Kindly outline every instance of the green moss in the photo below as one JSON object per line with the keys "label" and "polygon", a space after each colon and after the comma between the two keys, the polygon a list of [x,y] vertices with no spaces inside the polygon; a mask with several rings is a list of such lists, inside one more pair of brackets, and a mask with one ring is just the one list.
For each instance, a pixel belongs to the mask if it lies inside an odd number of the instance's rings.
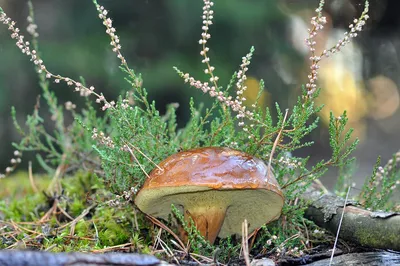
{"label": "green moss", "polygon": [[106,246],[111,246],[121,244],[128,242],[132,235],[133,227],[131,223],[132,219],[131,215],[128,210],[118,210],[116,211],[112,208],[104,206],[99,208],[93,218],[95,219],[98,217],[99,220],[96,224],[98,228],[98,232],[100,244]]}
{"label": "green moss", "polygon": [[81,220],[76,224],[75,229],[75,234],[80,237],[87,237],[91,231],[92,229],[89,223],[90,222],[88,222],[84,220]]}
{"label": "green moss", "polygon": [[398,224],[393,222],[389,222],[389,220],[381,219],[382,220],[368,221],[364,221],[363,224],[353,228],[354,236],[351,240],[358,242],[363,246],[370,247],[385,248],[390,247],[396,250],[400,247],[400,235],[397,234],[398,230]]}
{"label": "green moss", "polygon": [[[104,248],[106,246],[111,246],[126,243],[132,239],[135,247],[141,252],[151,252],[142,238],[135,238],[133,231],[133,212],[131,207],[115,208],[105,204],[111,194],[105,189],[101,181],[96,175],[88,173],[77,173],[76,175],[66,177],[62,180],[63,194],[59,199],[59,205],[73,218],[77,217],[92,204],[98,202],[97,206],[82,219],[77,222],[74,229],[74,235],[70,236],[71,224],[61,230],[57,229],[71,220],[59,214],[51,216],[47,223],[43,224],[39,223],[26,226],[33,231],[43,232],[46,237],[39,248],[44,250],[50,248],[52,252],[85,251]],[[53,201],[42,193],[50,185],[51,178],[42,177],[42,181],[37,184],[41,191],[36,193],[31,188],[26,174],[20,173],[3,181],[7,187],[6,191],[2,191],[3,199],[0,203],[0,213],[7,222],[11,220],[15,222],[38,221],[52,207]],[[31,240],[27,231],[16,235],[16,240],[36,241],[34,233]],[[0,247],[4,248],[16,242],[14,238],[0,240]],[[143,218],[139,216],[139,221],[145,225]],[[11,227],[4,230],[14,230]],[[43,229],[44,225],[49,229]]]}
{"label": "green moss", "polygon": [[125,243],[130,240],[129,239],[130,235],[128,230],[126,230],[120,225],[113,221],[111,221],[106,223],[105,227],[101,232],[100,230],[99,235],[100,243],[105,246],[112,246]]}
{"label": "green moss", "polygon": [[41,194],[36,194],[34,195],[30,195],[17,200],[11,200],[7,199],[0,202],[0,211],[6,219],[12,220],[16,222],[21,222],[34,221],[38,219],[42,215],[44,215],[44,209],[46,205],[45,201],[45,197]]}
{"label": "green moss", "polygon": [[86,198],[87,194],[91,194],[97,190],[104,189],[104,185],[101,179],[94,174],[89,172],[78,172],[72,177],[67,177],[62,180],[62,185],[65,190],[66,196],[77,197],[82,197]]}
{"label": "green moss", "polygon": [[86,207],[82,199],[76,198],[75,197],[70,205],[69,204],[71,214],[74,216],[78,216],[85,208]]}
{"label": "green moss", "polygon": [[[33,194],[33,190],[30,182],[28,174],[25,172],[18,172],[7,178],[1,180],[0,199],[13,198],[22,198],[25,196]],[[48,186],[52,179],[45,175],[36,176],[35,174],[34,180],[36,187],[40,190],[45,190]]]}

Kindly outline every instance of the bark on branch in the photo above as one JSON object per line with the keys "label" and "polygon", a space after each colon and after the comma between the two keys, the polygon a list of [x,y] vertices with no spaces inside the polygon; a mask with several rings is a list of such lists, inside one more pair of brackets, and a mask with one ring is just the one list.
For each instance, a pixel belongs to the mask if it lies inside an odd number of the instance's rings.
{"label": "bark on branch", "polygon": [[334,266],[352,266],[356,265],[371,266],[391,266],[400,264],[400,257],[399,255],[387,252],[366,252],[364,253],[353,253],[341,255],[336,257],[332,260],[332,264],[330,264],[330,259],[326,259],[314,262],[306,265],[311,266],[325,266],[329,265]]}
{"label": "bark on branch", "polygon": [[14,266],[18,265],[31,266],[41,266],[45,265],[60,266],[94,266],[99,265],[106,266],[104,265],[117,266],[151,266],[162,265],[162,262],[150,255],[117,253],[98,254],[88,253],[54,253],[38,251],[15,250],[13,251],[0,251],[0,265],[5,266]]}
{"label": "bark on branch", "polygon": [[[341,227],[339,238],[365,247],[396,250],[400,252],[400,213],[382,212],[373,212],[354,206],[356,202],[348,202],[344,210],[344,215]],[[328,230],[334,234],[336,234],[344,206],[344,199],[333,195],[322,194],[316,191],[310,191],[305,194],[303,198],[312,202],[305,214],[306,218],[314,222],[319,226]]]}

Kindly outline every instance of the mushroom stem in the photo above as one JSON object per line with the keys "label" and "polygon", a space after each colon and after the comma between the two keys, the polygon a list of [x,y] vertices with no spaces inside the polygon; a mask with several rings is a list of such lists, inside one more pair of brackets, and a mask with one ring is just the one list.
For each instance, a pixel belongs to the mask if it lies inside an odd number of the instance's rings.
{"label": "mushroom stem", "polygon": [[[186,210],[184,215],[186,223],[190,226],[190,218],[193,220],[194,224],[199,232],[204,237],[212,244],[213,244],[220,230],[225,218],[226,208],[219,206],[197,206]],[[182,240],[187,241],[187,235],[182,228],[181,234]]]}

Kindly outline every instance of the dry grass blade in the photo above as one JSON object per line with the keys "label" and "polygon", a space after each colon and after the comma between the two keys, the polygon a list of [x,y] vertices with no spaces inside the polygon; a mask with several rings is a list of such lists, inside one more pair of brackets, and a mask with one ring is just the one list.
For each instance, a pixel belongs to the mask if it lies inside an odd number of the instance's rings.
{"label": "dry grass blade", "polygon": [[45,251],[50,251],[56,247],[57,247],[57,244],[54,244],[45,249]]}
{"label": "dry grass blade", "polygon": [[13,221],[11,221],[12,225],[13,226],[15,230],[21,231],[25,231],[30,233],[33,234],[37,235],[41,235],[42,233],[35,231],[29,229],[21,226],[22,225],[19,225]]}
{"label": "dry grass blade", "polygon": [[30,183],[32,188],[35,193],[39,193],[37,192],[39,191],[34,181],[32,170],[32,163],[33,162],[29,161],[28,172]]}
{"label": "dry grass blade", "polygon": [[151,222],[165,230],[169,233],[176,239],[179,244],[179,245],[182,250],[186,250],[184,244],[180,239],[173,231],[160,221],[154,217],[150,215],[146,214],[146,216]]}
{"label": "dry grass blade", "polygon": [[62,190],[61,184],[60,180],[64,173],[66,168],[65,162],[67,155],[65,154],[63,154],[61,158],[61,162],[59,166],[58,166],[54,175],[53,179],[48,188],[48,192],[50,192],[50,194],[54,194],[54,192],[58,195],[60,195]]}
{"label": "dry grass blade", "polygon": [[45,223],[50,219],[51,215],[55,213],[57,209],[58,201],[59,200],[55,199],[52,206],[46,213],[39,221],[39,223]]}
{"label": "dry grass blade", "polygon": [[328,194],[330,193],[329,191],[322,183],[319,179],[317,179],[313,180],[314,183],[317,187],[318,188],[323,191],[324,194]]}
{"label": "dry grass blade", "polygon": [[69,219],[72,221],[75,219],[67,213],[62,207],[58,206],[58,210],[63,214]]}
{"label": "dry grass blade", "polygon": [[284,128],[285,123],[287,118],[288,112],[290,110],[286,109],[284,119],[283,119],[281,128],[274,142],[270,155],[268,166],[268,173],[267,178],[269,178],[271,171],[271,169],[272,159],[275,152],[276,146],[279,144],[282,132]]}
{"label": "dry grass blade", "polygon": [[[190,253],[190,258],[200,265],[204,265],[205,263],[213,265],[216,265],[211,263],[216,262],[213,259],[199,254],[194,253]],[[178,253],[182,253],[184,255],[187,253],[177,250],[175,251]],[[202,262],[195,258],[197,257],[204,261]],[[217,265],[222,265],[224,264],[217,263]]]}
{"label": "dry grass blade", "polygon": [[104,249],[94,250],[90,251],[93,253],[102,253],[114,251],[118,250],[122,248],[130,247],[133,244],[131,243],[125,243],[123,244],[117,245],[105,248]]}
{"label": "dry grass blade", "polygon": [[60,230],[65,228],[69,226],[71,226],[70,233],[70,235],[73,235],[74,233],[75,227],[77,223],[78,222],[82,219],[89,213],[91,209],[95,208],[97,205],[98,204],[93,204],[87,208],[84,210],[83,210],[81,214],[70,222],[59,227],[58,229]]}
{"label": "dry grass blade", "polygon": [[137,210],[134,208],[133,207],[134,221],[135,227],[137,231],[140,231],[139,226],[138,220],[137,217]]}
{"label": "dry grass blade", "polygon": [[142,165],[134,154],[131,148],[129,147],[127,141],[126,143],[126,147],[131,155],[133,157],[137,164],[145,175],[146,175],[147,178],[149,178],[149,176],[145,170]]}
{"label": "dry grass blade", "polygon": [[74,234],[76,224],[82,219],[89,213],[91,209],[95,208],[97,205],[98,204],[93,204],[87,208],[76,218],[72,221],[70,222],[71,226],[70,232],[70,236],[73,236]]}
{"label": "dry grass blade", "polygon": [[158,242],[163,250],[169,257],[173,258],[173,260],[178,264],[176,265],[180,265],[179,261],[176,257],[172,251],[164,241],[160,238],[158,238]]}
{"label": "dry grass blade", "polygon": [[69,215],[63,208],[58,205],[59,201],[56,199],[55,198],[52,206],[46,213],[39,221],[39,223],[45,223],[49,221],[52,215],[57,214],[57,210],[58,210],[66,217],[72,221],[75,219]]}
{"label": "dry grass blade", "polygon": [[129,142],[125,142],[126,145],[130,145],[131,147],[137,151],[150,162],[161,171],[163,171],[163,169],[156,164],[153,160],[139,149],[130,143]]}
{"label": "dry grass blade", "polygon": [[[210,264],[213,260],[207,257],[198,254],[192,253],[189,254],[189,247],[185,247],[183,243],[180,239],[174,232],[161,222],[153,216],[147,215],[150,220],[155,224],[160,227],[160,230],[157,235],[156,239],[154,243],[154,250],[159,244],[165,252],[171,256],[174,256],[173,253],[168,247],[165,242],[161,239],[161,230],[163,229],[170,233],[177,241],[175,241],[172,239],[169,241],[179,250],[175,250],[176,252],[181,253],[185,256],[189,255],[191,259],[195,261],[199,264],[201,264],[201,262],[197,260],[194,256],[198,257],[205,261],[209,262]],[[178,264],[178,260],[176,259],[176,260]]]}
{"label": "dry grass blade", "polygon": [[339,235],[343,219],[349,195],[351,188],[352,187],[349,187],[347,192],[346,197],[344,204],[342,213],[338,227],[336,236],[334,244],[331,255],[330,260],[329,266],[330,265],[332,264],[335,251]]}
{"label": "dry grass blade", "polygon": [[295,239],[301,236],[301,235],[300,231],[299,233],[297,233],[293,235],[286,239],[280,244],[283,246],[290,241]]}
{"label": "dry grass blade", "polygon": [[246,265],[246,266],[250,266],[249,250],[248,239],[248,224],[246,218],[242,224],[242,247],[243,255]]}
{"label": "dry grass blade", "polygon": [[153,251],[157,250],[159,244],[159,240],[161,236],[162,230],[164,229],[160,228],[159,229],[159,230],[157,234],[154,242],[152,248]]}

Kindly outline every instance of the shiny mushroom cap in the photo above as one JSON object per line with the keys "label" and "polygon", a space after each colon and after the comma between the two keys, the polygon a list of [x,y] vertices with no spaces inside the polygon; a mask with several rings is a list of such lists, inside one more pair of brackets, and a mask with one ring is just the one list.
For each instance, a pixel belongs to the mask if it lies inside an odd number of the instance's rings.
{"label": "shiny mushroom cap", "polygon": [[171,203],[184,212],[186,218],[191,217],[195,223],[197,228],[212,244],[216,237],[225,237],[235,234],[241,234],[241,227],[243,220],[247,219],[251,231],[271,221],[276,219],[280,216],[284,201],[283,195],[275,178],[272,173],[268,174],[268,167],[263,161],[248,154],[228,148],[218,147],[205,147],[177,153],[162,161],[159,165],[162,170],[157,168],[153,170],[135,199],[135,203],[141,211],[156,217],[167,219],[171,211]]}

